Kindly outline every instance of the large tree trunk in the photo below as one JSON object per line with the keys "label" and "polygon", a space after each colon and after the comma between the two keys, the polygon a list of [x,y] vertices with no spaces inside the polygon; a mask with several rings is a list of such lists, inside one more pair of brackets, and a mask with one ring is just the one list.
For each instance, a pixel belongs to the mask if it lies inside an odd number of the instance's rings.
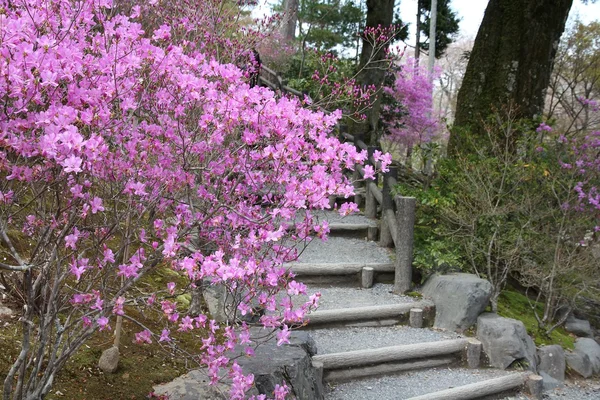
{"label": "large tree trunk", "polygon": [[[363,39],[363,44],[360,59],[358,81],[362,86],[374,85],[378,90],[377,94],[373,100],[373,107],[367,112],[367,119],[365,123],[356,128],[363,132],[369,131],[365,138],[366,143],[374,145],[377,144],[378,138],[376,133],[378,128],[378,122],[380,111],[380,106],[381,90],[388,65],[383,61],[386,57],[385,52],[385,48],[381,46],[374,48],[370,41]],[[376,27],[378,26],[387,27],[392,26],[395,0],[366,0],[367,10],[366,27]]]}
{"label": "large tree trunk", "polygon": [[507,106],[515,108],[517,115],[522,118],[531,118],[543,112],[545,92],[549,82],[554,60],[560,37],[563,32],[568,15],[573,0],[490,0],[476,38],[461,88],[458,94],[456,117],[448,148],[449,154],[454,155],[471,152],[485,136],[481,123],[497,109]]}
{"label": "large tree trunk", "polygon": [[281,33],[283,38],[287,41],[293,41],[295,38],[295,34],[298,16],[299,0],[284,0],[284,14],[281,27]]}

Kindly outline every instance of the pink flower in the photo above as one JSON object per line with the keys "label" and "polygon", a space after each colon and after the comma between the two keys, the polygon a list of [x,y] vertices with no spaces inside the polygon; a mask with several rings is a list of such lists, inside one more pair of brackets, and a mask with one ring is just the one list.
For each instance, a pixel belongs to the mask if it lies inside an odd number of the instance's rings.
{"label": "pink flower", "polygon": [[67,248],[71,248],[72,250],[76,250],[76,242],[78,241],[80,232],[79,231],[76,227],[75,227],[72,234],[65,236],[65,247]]}
{"label": "pink flower", "polygon": [[170,336],[170,330],[166,329],[163,329],[161,333],[161,335],[158,341],[161,342],[169,342],[172,340]]}
{"label": "pink flower", "polygon": [[170,294],[171,295],[173,295],[175,290],[175,286],[176,286],[175,282],[169,282],[168,284],[167,282],[167,287]]}
{"label": "pink flower", "polygon": [[123,306],[125,302],[125,298],[123,297],[119,297],[115,300],[115,304],[113,308],[113,313],[117,315],[124,315]]}
{"label": "pink flower", "polygon": [[90,205],[92,214],[95,214],[100,211],[100,212],[105,210],[102,204],[102,199],[98,197],[94,197]]}
{"label": "pink flower", "polygon": [[78,173],[82,171],[81,167],[82,163],[82,159],[81,158],[74,155],[71,155],[63,161],[61,165],[64,167],[64,172],[69,173],[73,172],[77,174]]}
{"label": "pink flower", "polygon": [[98,318],[97,321],[96,321],[99,327],[99,330],[102,331],[106,329],[109,329],[110,331],[110,326],[108,325],[109,321],[108,318],[103,316],[103,317]]}
{"label": "pink flower", "polygon": [[283,326],[277,333],[277,346],[281,346],[282,344],[287,343],[289,344],[289,340],[291,332],[289,330],[287,325],[283,325]]}
{"label": "pink flower", "polygon": [[152,344],[151,336],[152,336],[151,332],[149,330],[145,330],[135,334],[135,342],[139,344],[143,343]]}

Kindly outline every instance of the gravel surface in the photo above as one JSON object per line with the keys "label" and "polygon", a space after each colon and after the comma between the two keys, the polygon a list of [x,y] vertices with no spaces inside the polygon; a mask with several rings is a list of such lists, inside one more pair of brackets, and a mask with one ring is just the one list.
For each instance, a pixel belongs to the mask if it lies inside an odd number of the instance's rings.
{"label": "gravel surface", "polygon": [[391,262],[390,256],[391,250],[380,247],[375,242],[352,238],[330,237],[326,242],[316,239],[312,241],[300,256],[298,260],[299,263],[383,263]]}
{"label": "gravel surface", "polygon": [[506,375],[508,372],[497,370],[472,370],[459,368],[455,369],[447,368],[435,368],[431,369],[414,371],[395,376],[368,379],[340,384],[330,388],[325,396],[325,400],[395,400],[408,399],[412,397],[473,383]]}
{"label": "gravel surface", "polygon": [[325,354],[382,347],[446,340],[460,338],[461,336],[455,333],[443,331],[437,331],[430,329],[420,329],[397,325],[386,327],[353,327],[322,329],[311,331],[310,334],[314,339],[317,345],[318,354]]}
{"label": "gravel surface", "polygon": [[[594,380],[589,380],[567,381],[564,387],[545,392],[544,397],[545,400],[600,400],[600,380],[596,379]],[[524,394],[520,393],[515,396],[507,397],[501,400],[529,400],[531,399]]]}
{"label": "gravel surface", "polygon": [[[336,211],[318,210],[316,211],[311,211],[313,218],[320,222],[325,220],[329,222],[354,224],[361,224],[366,223],[372,226],[377,226],[377,222],[373,220],[368,218],[360,213],[353,214],[346,216],[342,216]],[[301,213],[296,219],[301,221],[304,217]]]}
{"label": "gravel surface", "polygon": [[[346,288],[327,286],[308,285],[307,293],[310,295],[320,291],[321,294],[319,310],[323,310],[380,305],[388,304],[411,303],[419,300],[409,296],[395,295],[392,293],[393,285],[377,283],[371,289],[353,288],[352,287]],[[303,296],[305,302],[308,297]]]}

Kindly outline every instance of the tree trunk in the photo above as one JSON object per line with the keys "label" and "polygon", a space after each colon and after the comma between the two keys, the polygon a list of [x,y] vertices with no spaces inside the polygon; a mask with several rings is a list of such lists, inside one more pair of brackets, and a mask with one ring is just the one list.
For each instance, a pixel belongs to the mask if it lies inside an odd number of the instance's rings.
{"label": "tree trunk", "polygon": [[[378,90],[373,101],[373,107],[368,111],[366,123],[354,128],[366,133],[365,140],[367,144],[373,145],[377,145],[378,139],[377,133],[380,110],[381,90],[387,68],[387,64],[382,61],[386,58],[385,49],[381,46],[374,48],[371,42],[363,38],[363,44],[360,59],[358,81],[363,86],[374,85]],[[366,27],[376,27],[378,26],[387,27],[392,26],[395,0],[366,0],[367,10]]]}
{"label": "tree trunk", "polygon": [[286,41],[293,41],[295,38],[295,34],[297,22],[298,14],[299,0],[285,0],[284,5],[284,14],[281,27],[281,33],[283,37]]}
{"label": "tree trunk", "polygon": [[476,38],[461,88],[458,94],[456,117],[448,148],[449,154],[454,155],[471,152],[485,134],[481,123],[497,109],[507,106],[515,108],[519,118],[532,118],[543,111],[545,92],[549,82],[554,60],[560,37],[564,30],[566,20],[573,0],[490,0]]}

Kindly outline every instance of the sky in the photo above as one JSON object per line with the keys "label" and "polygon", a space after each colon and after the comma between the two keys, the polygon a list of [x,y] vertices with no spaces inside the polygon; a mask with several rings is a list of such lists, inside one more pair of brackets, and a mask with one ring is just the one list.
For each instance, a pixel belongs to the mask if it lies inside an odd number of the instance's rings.
{"label": "sky", "polygon": [[[451,5],[461,19],[459,35],[466,37],[475,37],[485,11],[488,1],[486,0],[452,0]],[[583,23],[587,23],[593,20],[600,20],[600,0],[593,4],[584,5],[581,0],[575,0],[571,9],[570,18],[578,14]],[[413,21],[416,17],[416,10],[417,0],[400,0],[400,13],[402,20],[411,23],[411,28],[414,29],[414,23]],[[259,0],[260,7],[252,14],[257,15],[264,15],[265,10],[271,10],[267,3],[273,3],[275,0]],[[412,29],[409,37],[414,37]]]}
{"label": "sky", "polygon": [[[484,14],[488,1],[486,0],[451,0],[451,6],[457,13],[461,19],[459,35],[467,37],[475,37]],[[583,23],[587,23],[593,20],[600,20],[600,0],[593,4],[584,5],[581,0],[575,0],[571,9],[569,18],[573,18],[577,14]],[[402,20],[409,22],[413,25],[412,21],[416,18],[417,0],[400,0],[400,12]],[[411,38],[413,35],[411,30]]]}

